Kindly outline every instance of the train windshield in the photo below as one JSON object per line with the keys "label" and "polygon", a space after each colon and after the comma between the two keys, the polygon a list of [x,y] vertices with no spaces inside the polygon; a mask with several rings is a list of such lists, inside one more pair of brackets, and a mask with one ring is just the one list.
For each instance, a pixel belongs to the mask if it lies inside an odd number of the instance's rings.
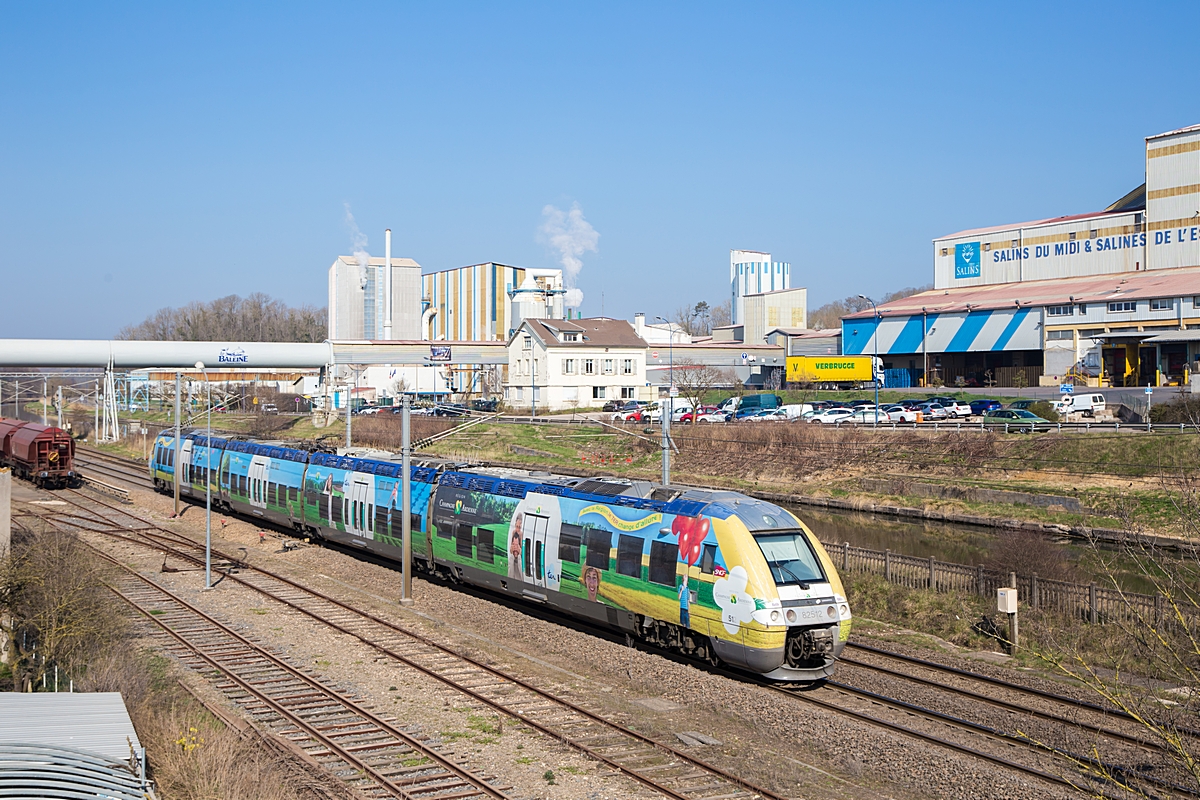
{"label": "train windshield", "polygon": [[758,535],[754,537],[764,556],[775,580],[778,585],[798,585],[802,588],[807,588],[808,584],[822,582],[826,580],[819,562],[803,532],[782,533]]}

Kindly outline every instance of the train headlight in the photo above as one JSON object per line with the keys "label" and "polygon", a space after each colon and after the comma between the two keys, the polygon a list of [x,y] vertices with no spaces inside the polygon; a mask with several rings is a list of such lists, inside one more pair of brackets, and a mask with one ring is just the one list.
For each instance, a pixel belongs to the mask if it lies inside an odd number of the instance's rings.
{"label": "train headlight", "polygon": [[831,619],[837,619],[837,610],[833,605],[829,605],[826,610],[827,616]]}
{"label": "train headlight", "polygon": [[776,623],[780,622],[781,616],[779,610],[774,610],[770,612],[770,620],[772,623]]}
{"label": "train headlight", "polygon": [[842,603],[839,607],[840,614],[843,619],[849,616],[848,606]]}
{"label": "train headlight", "polygon": [[797,622],[797,615],[794,609],[789,609],[786,613],[786,618],[788,622],[793,624]]}

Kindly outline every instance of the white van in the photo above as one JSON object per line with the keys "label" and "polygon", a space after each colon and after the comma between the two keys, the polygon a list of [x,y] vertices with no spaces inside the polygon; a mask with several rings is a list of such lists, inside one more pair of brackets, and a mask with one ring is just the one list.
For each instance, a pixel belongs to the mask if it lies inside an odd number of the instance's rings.
{"label": "white van", "polygon": [[1104,411],[1106,407],[1106,402],[1103,394],[1089,393],[1064,395],[1059,401],[1054,404],[1055,409],[1059,414],[1080,413],[1094,417],[1096,413]]}
{"label": "white van", "polygon": [[813,410],[812,404],[808,403],[800,403],[798,404],[786,404],[781,407],[789,419],[802,417],[804,414]]}

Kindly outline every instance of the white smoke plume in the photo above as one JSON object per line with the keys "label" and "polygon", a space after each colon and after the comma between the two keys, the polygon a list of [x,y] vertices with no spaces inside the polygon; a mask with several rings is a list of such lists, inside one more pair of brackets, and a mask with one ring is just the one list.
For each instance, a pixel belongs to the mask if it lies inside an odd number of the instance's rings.
{"label": "white smoke plume", "polygon": [[369,252],[367,251],[368,239],[366,235],[362,233],[357,225],[348,203],[344,203],[345,215],[345,222],[350,232],[352,252],[359,266],[360,287],[365,289],[367,282],[369,263]]}
{"label": "white smoke plume", "polygon": [[568,212],[547,204],[543,209],[544,220],[538,232],[537,242],[548,246],[557,252],[564,272],[564,283],[567,290],[564,299],[566,307],[579,308],[583,301],[583,293],[575,284],[583,265],[580,256],[587,252],[598,252],[598,240],[600,235],[585,219],[578,203],[573,203]]}

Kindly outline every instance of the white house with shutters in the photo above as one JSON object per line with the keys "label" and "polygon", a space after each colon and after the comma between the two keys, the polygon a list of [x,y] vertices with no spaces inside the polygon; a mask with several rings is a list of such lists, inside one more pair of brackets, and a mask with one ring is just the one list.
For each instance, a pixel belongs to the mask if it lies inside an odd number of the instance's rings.
{"label": "white house with shutters", "polygon": [[646,379],[647,344],[627,321],[600,317],[567,320],[553,319],[525,319],[508,341],[509,363],[504,393],[506,403],[513,408],[536,406],[537,411],[547,411],[600,409],[609,400],[650,399],[651,391]]}

